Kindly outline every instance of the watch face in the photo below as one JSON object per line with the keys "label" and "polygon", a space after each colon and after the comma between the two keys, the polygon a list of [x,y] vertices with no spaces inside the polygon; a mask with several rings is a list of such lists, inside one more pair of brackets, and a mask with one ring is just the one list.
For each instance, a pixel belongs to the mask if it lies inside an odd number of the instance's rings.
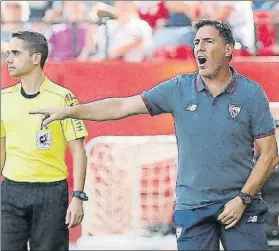
{"label": "watch face", "polygon": [[251,201],[251,199],[247,197],[245,199],[245,203],[250,203]]}
{"label": "watch face", "polygon": [[250,197],[245,195],[244,193],[242,196],[242,198],[245,204],[249,204],[251,202],[251,198]]}

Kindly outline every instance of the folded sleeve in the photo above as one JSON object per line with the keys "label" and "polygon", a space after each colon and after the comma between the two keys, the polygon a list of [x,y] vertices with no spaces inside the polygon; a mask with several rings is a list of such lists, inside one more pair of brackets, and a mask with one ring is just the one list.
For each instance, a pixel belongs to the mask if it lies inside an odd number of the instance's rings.
{"label": "folded sleeve", "polygon": [[[65,138],[66,138],[66,141],[70,141],[74,140],[88,136],[88,134],[85,126],[82,120],[81,120],[69,118],[62,121],[62,126]],[[69,91],[68,92],[65,96],[64,101],[64,107],[74,106],[78,104],[78,102],[77,98],[74,94]]]}
{"label": "folded sleeve", "polygon": [[272,115],[270,110],[268,98],[262,88],[260,87],[259,89],[254,96],[252,100],[251,113],[251,124],[252,134],[255,139],[257,139],[269,136],[275,134],[275,123]]}

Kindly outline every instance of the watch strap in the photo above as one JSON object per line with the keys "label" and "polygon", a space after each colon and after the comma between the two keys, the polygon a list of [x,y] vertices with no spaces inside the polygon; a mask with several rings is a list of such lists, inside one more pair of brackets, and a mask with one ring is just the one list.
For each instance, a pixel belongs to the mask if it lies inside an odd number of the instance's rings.
{"label": "watch strap", "polygon": [[243,204],[247,206],[248,205],[252,202],[250,201],[254,198],[252,196],[248,194],[243,192],[239,192],[238,196],[241,198]]}
{"label": "watch strap", "polygon": [[72,193],[72,197],[76,197],[84,201],[88,201],[88,196],[82,191],[73,191]]}

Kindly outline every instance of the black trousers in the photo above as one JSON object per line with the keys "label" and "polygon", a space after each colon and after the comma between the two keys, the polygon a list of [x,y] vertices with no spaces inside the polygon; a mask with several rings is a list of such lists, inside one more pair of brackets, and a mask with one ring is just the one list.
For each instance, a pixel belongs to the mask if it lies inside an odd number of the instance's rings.
{"label": "black trousers", "polygon": [[66,180],[48,183],[37,183],[15,182],[6,179],[1,185],[1,250],[27,250],[27,244],[29,240],[30,250],[69,250],[69,232],[65,220],[68,203],[68,186]]}

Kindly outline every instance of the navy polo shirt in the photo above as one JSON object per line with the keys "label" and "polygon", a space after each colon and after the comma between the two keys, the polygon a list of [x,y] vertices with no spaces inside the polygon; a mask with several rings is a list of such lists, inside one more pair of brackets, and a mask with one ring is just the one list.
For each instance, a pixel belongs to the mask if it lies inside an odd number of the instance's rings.
{"label": "navy polo shirt", "polygon": [[142,97],[151,115],[156,115],[169,112],[173,115],[178,148],[178,170],[176,192],[176,210],[196,208],[231,199],[237,195],[244,185],[254,166],[253,158],[254,154],[253,148],[255,139],[275,134],[274,122],[269,107],[269,102],[261,86],[249,79],[237,73],[234,68],[230,67],[232,74],[232,79],[223,92],[214,98],[207,89],[198,73],[180,75],[164,82],[147,91],[142,93]]}

